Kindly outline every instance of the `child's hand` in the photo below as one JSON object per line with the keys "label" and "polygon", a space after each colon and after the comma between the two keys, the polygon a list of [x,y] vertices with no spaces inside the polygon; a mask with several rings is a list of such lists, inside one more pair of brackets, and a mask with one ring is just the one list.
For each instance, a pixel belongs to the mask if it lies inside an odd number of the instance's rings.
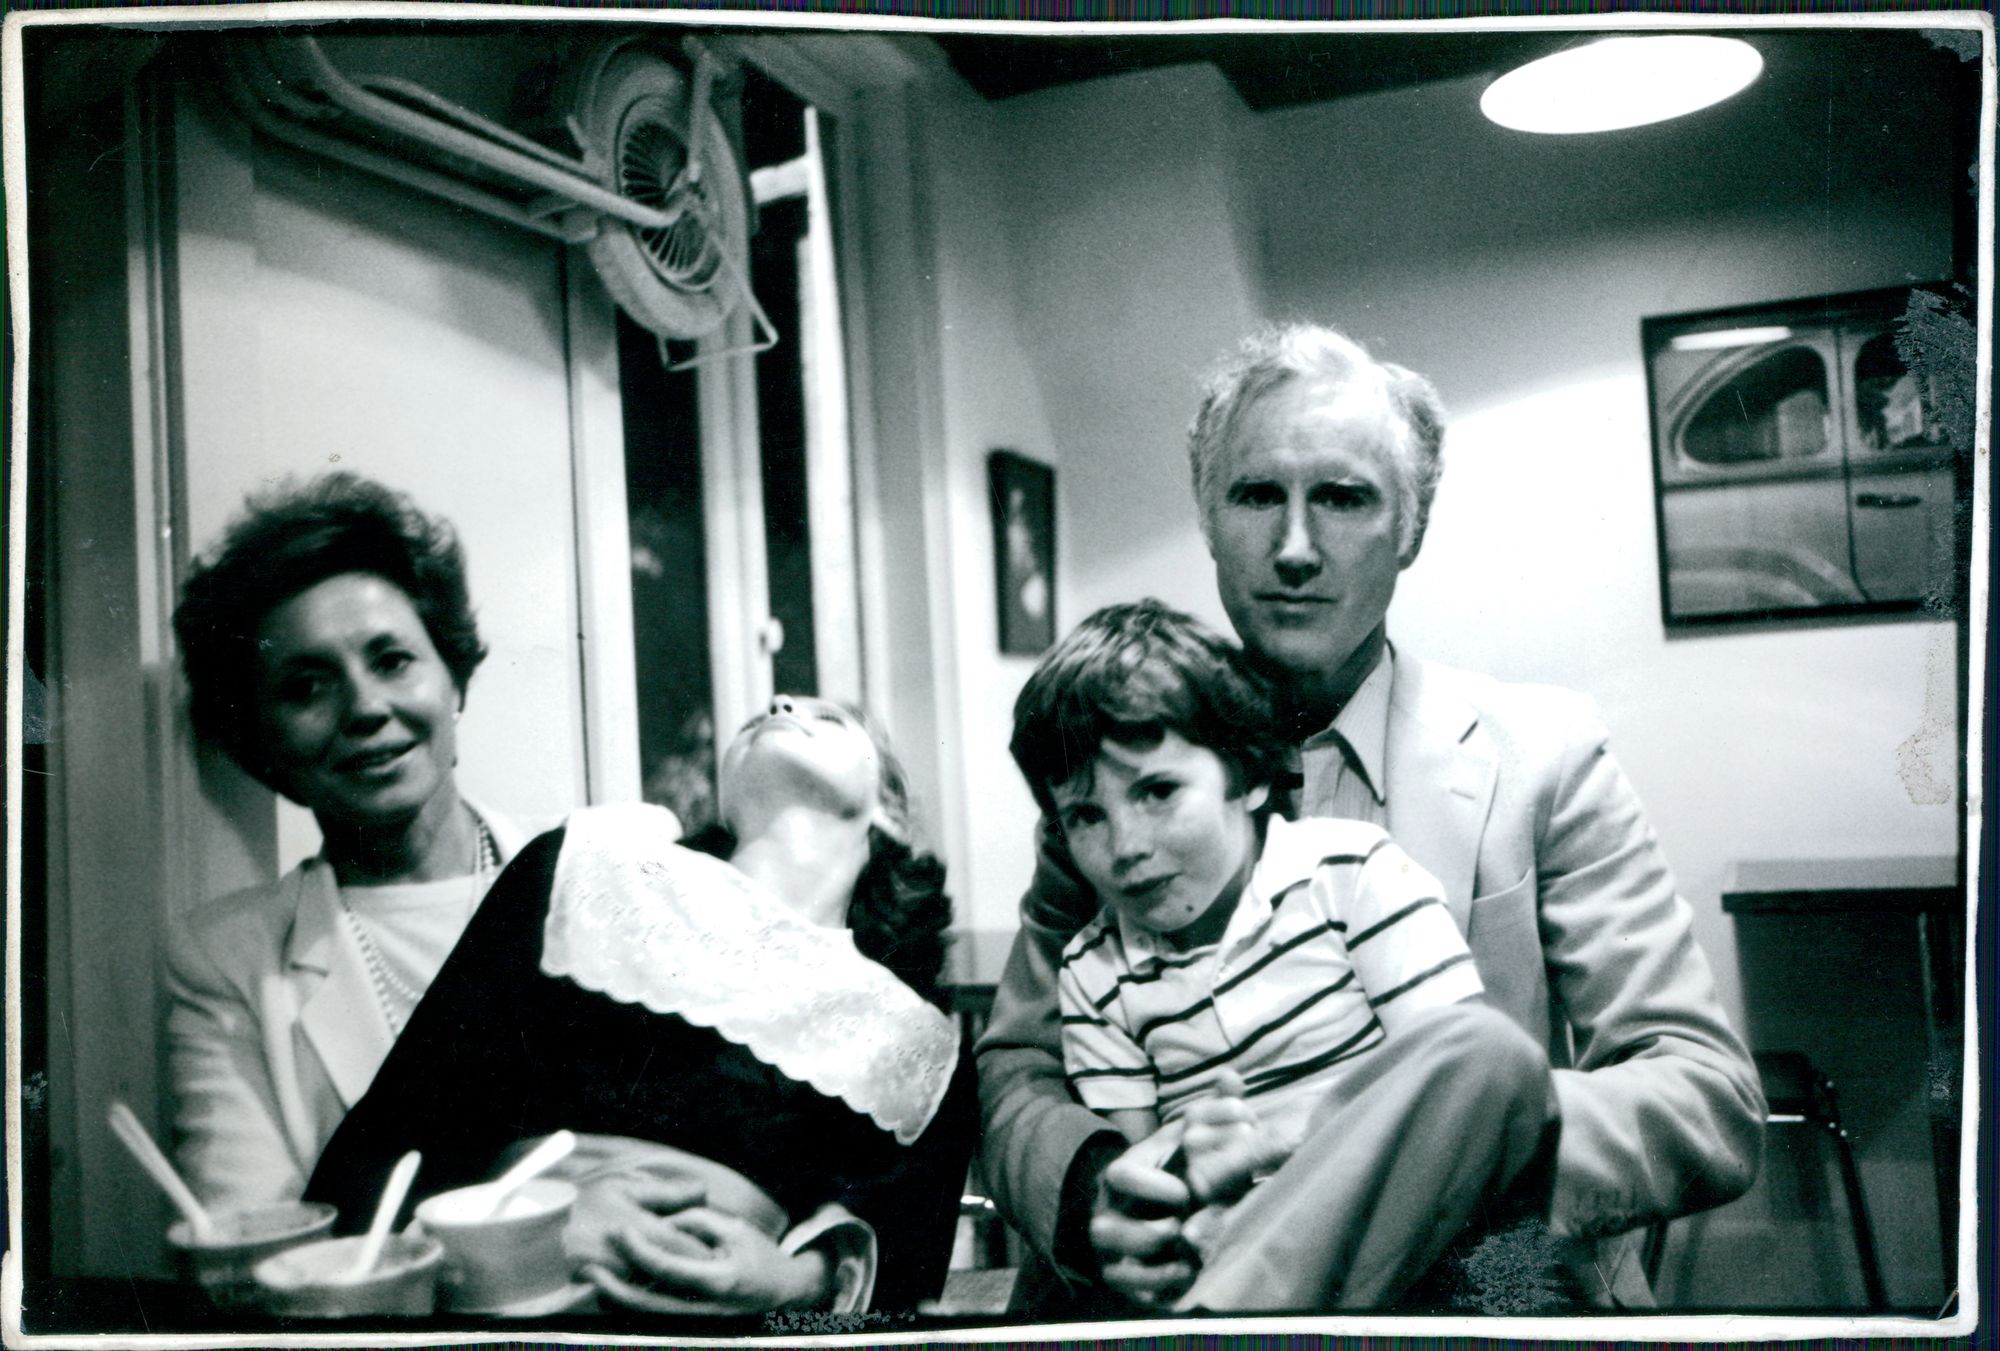
{"label": "child's hand", "polygon": [[1184,1292],[1195,1276],[1194,1255],[1182,1241],[1181,1222],[1192,1206],[1186,1183],[1169,1168],[1177,1154],[1182,1125],[1176,1120],[1126,1150],[1102,1174],[1089,1232],[1106,1286],[1142,1307],[1167,1307]]}
{"label": "child's hand", "polygon": [[1186,1127],[1181,1146],[1189,1189],[1202,1205],[1229,1204],[1242,1196],[1259,1175],[1283,1163],[1283,1153],[1269,1137],[1243,1095],[1244,1083],[1233,1071],[1225,1071],[1218,1077],[1216,1096],[1193,1103],[1180,1119]]}

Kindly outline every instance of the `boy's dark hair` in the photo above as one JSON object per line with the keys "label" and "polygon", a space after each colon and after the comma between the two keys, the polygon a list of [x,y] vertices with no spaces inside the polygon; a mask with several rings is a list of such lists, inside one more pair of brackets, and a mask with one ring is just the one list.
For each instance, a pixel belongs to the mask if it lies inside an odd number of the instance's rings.
{"label": "boy's dark hair", "polygon": [[190,717],[196,737],[225,751],[249,773],[263,778],[266,760],[259,739],[263,721],[257,716],[258,634],[265,618],[285,602],[333,576],[358,572],[379,575],[407,595],[462,696],[486,652],[477,630],[461,551],[450,524],[419,509],[408,497],[357,474],[333,473],[251,497],[207,561],[197,564],[185,583],[174,621],[188,687]]}
{"label": "boy's dark hair", "polygon": [[1010,750],[1046,819],[1056,820],[1053,791],[1090,765],[1106,741],[1144,747],[1171,731],[1219,756],[1228,771],[1230,792],[1236,795],[1274,783],[1287,755],[1267,685],[1247,663],[1240,649],[1190,616],[1151,598],[1139,602],[1106,607],[1090,615],[1046,655],[1017,698]]}

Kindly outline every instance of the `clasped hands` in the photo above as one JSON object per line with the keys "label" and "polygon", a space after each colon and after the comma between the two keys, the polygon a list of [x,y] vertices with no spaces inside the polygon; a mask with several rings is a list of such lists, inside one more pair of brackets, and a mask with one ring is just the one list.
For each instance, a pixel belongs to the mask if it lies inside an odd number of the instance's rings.
{"label": "clasped hands", "polygon": [[748,1314],[814,1305],[826,1296],[831,1274],[826,1256],[813,1248],[790,1255],[761,1230],[741,1218],[706,1206],[706,1190],[699,1182],[664,1180],[636,1172],[597,1178],[581,1187],[564,1239],[566,1253],[581,1275],[612,1302],[649,1312]]}
{"label": "clasped hands", "polygon": [[1147,1308],[1167,1308],[1188,1289],[1197,1274],[1200,1258],[1189,1238],[1190,1224],[1205,1207],[1226,1207],[1242,1197],[1256,1179],[1282,1163],[1285,1155],[1260,1124],[1244,1097],[1242,1080],[1227,1070],[1217,1080],[1216,1095],[1196,1102],[1180,1117],[1130,1146],[1101,1175],[1089,1232],[1105,1284],[1129,1301]]}

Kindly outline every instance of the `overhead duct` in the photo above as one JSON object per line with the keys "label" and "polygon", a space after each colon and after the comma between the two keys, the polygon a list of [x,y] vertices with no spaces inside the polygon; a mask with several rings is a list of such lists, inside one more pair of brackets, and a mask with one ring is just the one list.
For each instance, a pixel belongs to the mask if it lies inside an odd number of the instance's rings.
{"label": "overhead duct", "polygon": [[257,130],[296,148],[343,162],[583,249],[614,300],[638,323],[664,338],[690,340],[715,332],[739,306],[748,306],[758,331],[752,351],[771,347],[777,336],[748,284],[747,239],[751,222],[747,183],[739,157],[712,104],[723,61],[692,38],[681,43],[693,69],[686,72],[638,40],[612,41],[567,64],[550,110],[576,147],[575,155],[546,145],[400,75],[345,73],[310,34],[268,33],[234,39],[220,50],[231,100]]}

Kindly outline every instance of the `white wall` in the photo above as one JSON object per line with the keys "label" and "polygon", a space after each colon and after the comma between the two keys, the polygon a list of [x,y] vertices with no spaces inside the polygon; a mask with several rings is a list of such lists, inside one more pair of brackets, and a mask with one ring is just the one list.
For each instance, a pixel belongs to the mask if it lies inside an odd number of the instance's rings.
{"label": "white wall", "polygon": [[[1571,685],[1598,697],[1698,910],[1729,1004],[1740,1012],[1731,936],[1717,904],[1724,861],[1749,855],[1950,851],[1955,831],[1949,804],[1913,802],[1893,770],[1920,721],[1948,751],[1954,734],[1926,714],[1925,688],[1939,666],[1938,706],[1952,704],[1950,628],[1916,621],[1667,639],[1659,622],[1645,387],[1636,338],[1640,316],[1933,278],[1950,270],[1948,210],[1933,137],[1901,159],[1860,154],[1827,172],[1820,128],[1796,124],[1732,145],[1729,126],[1640,132],[1641,144],[1507,134],[1476,115],[1476,82],[1452,83],[1253,116],[1213,68],[1189,65],[1067,86],[987,105],[948,85],[924,95],[925,190],[933,220],[962,755],[980,810],[959,875],[974,926],[1006,925],[1028,851],[1009,836],[1033,817],[1004,752],[1011,701],[1032,662],[996,656],[984,452],[1010,446],[1059,465],[1059,632],[1099,605],[1152,593],[1223,624],[1185,475],[1184,432],[1202,370],[1265,315],[1332,320],[1437,380],[1453,415],[1446,474],[1426,551],[1401,586],[1391,632],[1410,649],[1502,676]],[[1845,785],[1829,802],[1785,790],[1801,778]],[[1688,744],[1707,745],[1712,773],[1689,772]],[[1940,114],[1913,94],[1907,124]],[[1741,797],[1716,797],[1710,781],[1741,785]],[[1835,144],[1868,145],[1841,124]]]}
{"label": "white wall", "polygon": [[1104,604],[1156,595],[1222,623],[1208,556],[1196,532],[1184,435],[1201,373],[1260,317],[1259,280],[1249,254],[1243,153],[1254,130],[1250,113],[1220,73],[1206,65],[1173,67],[1053,89],[998,104],[1011,176],[1011,227],[1027,342],[1063,458],[1059,619],[1071,623]]}
{"label": "white wall", "polygon": [[[1010,929],[1034,864],[1030,847],[1037,811],[1007,752],[1013,700],[1034,659],[999,655],[993,533],[986,464],[989,451],[1007,448],[1057,466],[1058,491],[1066,473],[1062,442],[1049,424],[1020,312],[1022,278],[1007,230],[1007,153],[992,109],[969,92],[948,84],[925,93],[916,126],[932,195],[941,401],[943,473],[950,554],[949,644],[959,653],[948,678],[955,679],[966,823],[959,855],[949,859],[957,925],[971,930]],[[1058,576],[1067,564],[1059,543]],[[1058,626],[1068,618],[1058,599]]]}
{"label": "white wall", "polygon": [[950,552],[951,635],[967,822],[953,867],[960,925],[977,930],[1011,929],[1032,868],[1035,807],[1008,754],[1013,700],[1036,660],[998,655],[986,453],[1010,448],[1057,466],[1057,634],[1102,604],[1154,593],[1222,616],[1200,582],[1210,572],[1204,548],[1188,528],[1193,516],[1181,445],[1196,375],[1221,344],[1253,322],[1255,280],[1247,268],[1237,149],[1251,119],[1234,92],[1211,67],[1184,67],[1058,89],[989,106],[948,78],[919,93],[925,193],[933,231],[944,470]]}
{"label": "white wall", "polygon": [[[250,492],[287,477],[350,469],[399,488],[458,528],[488,657],[474,677],[460,734],[462,787],[477,800],[521,821],[552,821],[584,799],[569,398],[561,246],[336,165],[251,139],[242,123],[189,110],[180,127],[180,257],[188,526],[195,548],[207,548]],[[310,816],[283,804],[276,862],[283,868],[318,848]]]}

